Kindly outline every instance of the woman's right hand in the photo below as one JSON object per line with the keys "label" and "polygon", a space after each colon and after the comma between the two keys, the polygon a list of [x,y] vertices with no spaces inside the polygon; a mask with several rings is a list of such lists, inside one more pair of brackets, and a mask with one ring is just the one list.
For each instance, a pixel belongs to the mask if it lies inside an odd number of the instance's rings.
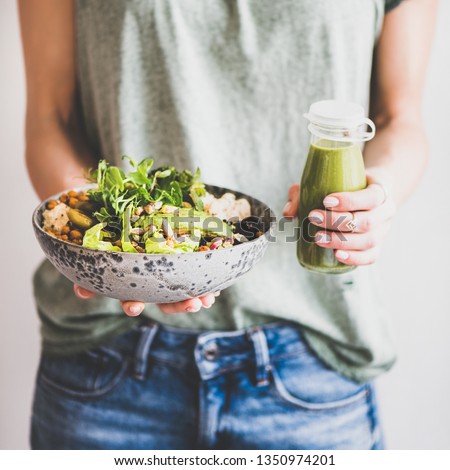
{"label": "woman's right hand", "polygon": [[[163,314],[172,314],[186,312],[192,313],[193,312],[198,312],[202,307],[207,308],[211,307],[214,303],[217,296],[221,294],[218,292],[205,295],[201,297],[189,299],[181,302],[156,304]],[[133,301],[120,301],[124,313],[129,316],[139,316],[144,309],[146,303]],[[96,295],[95,293],[85,289],[75,284],[74,289],[75,294],[78,298],[86,300],[91,298]]]}

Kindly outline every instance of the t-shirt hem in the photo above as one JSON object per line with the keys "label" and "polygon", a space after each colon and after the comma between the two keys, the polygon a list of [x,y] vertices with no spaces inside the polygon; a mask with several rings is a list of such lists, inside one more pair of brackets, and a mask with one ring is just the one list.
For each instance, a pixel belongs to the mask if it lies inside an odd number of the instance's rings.
{"label": "t-shirt hem", "polygon": [[377,378],[390,370],[398,359],[394,355],[391,360],[377,366],[350,366],[343,362],[338,360],[333,352],[329,349],[323,347],[323,343],[321,341],[318,346],[314,339],[305,331],[303,331],[303,338],[313,351],[326,365],[340,374],[353,381],[362,384],[374,381]]}

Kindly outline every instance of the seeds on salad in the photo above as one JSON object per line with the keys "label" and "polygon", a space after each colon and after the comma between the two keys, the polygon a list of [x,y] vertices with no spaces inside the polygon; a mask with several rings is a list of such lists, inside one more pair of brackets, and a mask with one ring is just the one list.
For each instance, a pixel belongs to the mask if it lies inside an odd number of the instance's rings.
{"label": "seeds on salad", "polygon": [[144,253],[146,251],[141,247],[134,241],[133,241],[131,242],[133,247],[140,253]]}
{"label": "seeds on salad", "polygon": [[151,203],[143,207],[144,211],[148,214],[155,212],[155,205]]}
{"label": "seeds on salad", "polygon": [[144,228],[144,232],[148,234],[148,235],[152,235],[157,229],[157,228],[154,224],[150,224],[145,227]]}
{"label": "seeds on salad", "polygon": [[164,234],[168,237],[173,237],[174,233],[172,228],[169,222],[165,219],[163,219],[162,222],[162,229]]}

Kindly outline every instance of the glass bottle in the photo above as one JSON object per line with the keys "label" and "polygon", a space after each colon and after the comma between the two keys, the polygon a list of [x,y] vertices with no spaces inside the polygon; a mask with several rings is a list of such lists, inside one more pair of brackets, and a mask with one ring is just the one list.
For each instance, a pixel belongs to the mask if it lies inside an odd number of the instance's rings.
{"label": "glass bottle", "polygon": [[[375,125],[371,120],[365,117],[363,107],[355,103],[330,100],[313,103],[305,116],[309,121],[308,129],[311,135],[309,152],[301,180],[298,216],[299,220],[299,237],[297,243],[297,254],[300,264],[307,269],[318,272],[335,274],[347,272],[353,270],[356,266],[346,265],[337,260],[332,249],[320,247],[313,241],[317,232],[324,229],[310,223],[308,215],[313,209],[325,209],[323,201],[326,196],[332,193],[347,191],[355,191],[363,189],[367,186],[363,157],[361,150],[361,143],[371,139],[375,134]],[[341,236],[345,236],[346,232],[342,232]],[[365,131],[367,125],[369,130]]]}

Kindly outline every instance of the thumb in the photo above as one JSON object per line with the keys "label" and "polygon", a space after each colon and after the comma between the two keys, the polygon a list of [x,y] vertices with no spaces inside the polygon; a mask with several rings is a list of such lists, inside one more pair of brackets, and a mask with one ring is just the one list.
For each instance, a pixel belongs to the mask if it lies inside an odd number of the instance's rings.
{"label": "thumb", "polygon": [[289,218],[293,218],[297,215],[299,199],[300,186],[298,183],[291,185],[288,191],[288,201],[285,206],[283,210],[283,216]]}

